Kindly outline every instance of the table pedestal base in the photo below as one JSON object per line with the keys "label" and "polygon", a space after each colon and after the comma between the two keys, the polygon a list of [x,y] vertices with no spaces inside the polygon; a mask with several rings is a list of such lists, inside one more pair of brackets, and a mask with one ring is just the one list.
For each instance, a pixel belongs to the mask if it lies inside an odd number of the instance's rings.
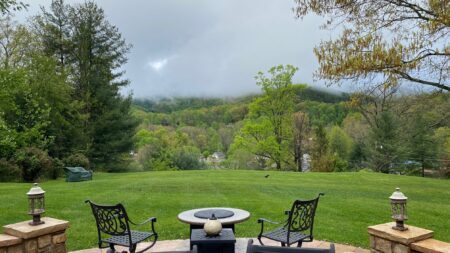
{"label": "table pedestal base", "polygon": [[235,246],[236,240],[232,229],[228,228],[224,228],[221,233],[221,234],[215,237],[207,237],[203,229],[194,229],[191,231],[190,244],[192,250],[193,245],[197,245],[198,253],[235,253]]}

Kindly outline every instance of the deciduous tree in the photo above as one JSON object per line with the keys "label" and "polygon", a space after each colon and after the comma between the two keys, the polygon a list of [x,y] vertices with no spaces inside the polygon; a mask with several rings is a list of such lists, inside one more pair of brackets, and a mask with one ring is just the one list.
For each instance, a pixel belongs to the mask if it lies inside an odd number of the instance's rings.
{"label": "deciduous tree", "polygon": [[305,153],[309,135],[310,129],[310,124],[308,115],[305,113],[300,111],[293,114],[293,135],[294,157],[294,161],[297,167],[297,171],[302,172],[303,156]]}
{"label": "deciduous tree", "polygon": [[385,85],[396,85],[404,81],[444,90],[450,90],[449,75],[450,47],[449,43],[450,21],[450,2],[446,0],[296,0],[295,12],[298,17],[302,17],[311,12],[327,18],[324,28],[331,28],[342,27],[342,34],[335,39],[321,42],[314,50],[319,62],[319,68],[316,74],[318,78],[328,79],[330,83],[339,83],[350,80],[357,84],[366,83],[370,85],[376,84]]}
{"label": "deciduous tree", "polygon": [[277,169],[282,170],[282,164],[289,164],[292,157],[290,148],[292,140],[292,116],[294,104],[295,93],[292,84],[292,77],[298,69],[290,65],[284,66],[280,65],[270,69],[267,77],[262,71],[255,77],[258,85],[262,88],[263,95],[255,99],[250,105],[249,116],[240,133],[236,138],[235,143],[238,146],[247,148],[251,153],[275,163]]}

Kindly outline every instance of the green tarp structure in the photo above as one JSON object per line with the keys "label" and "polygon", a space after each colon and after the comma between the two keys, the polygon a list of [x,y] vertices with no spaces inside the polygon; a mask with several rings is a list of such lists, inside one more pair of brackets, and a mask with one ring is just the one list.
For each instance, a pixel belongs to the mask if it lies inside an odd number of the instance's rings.
{"label": "green tarp structure", "polygon": [[64,169],[66,176],[66,182],[76,182],[83,181],[92,180],[92,171],[88,171],[86,170],[82,167],[65,167]]}

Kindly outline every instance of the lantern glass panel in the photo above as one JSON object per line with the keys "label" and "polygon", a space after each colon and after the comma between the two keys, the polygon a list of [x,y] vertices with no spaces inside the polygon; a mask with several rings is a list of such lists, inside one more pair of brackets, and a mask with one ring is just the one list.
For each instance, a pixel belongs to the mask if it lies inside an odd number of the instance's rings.
{"label": "lantern glass panel", "polygon": [[392,218],[396,220],[405,220],[407,219],[406,208],[406,203],[393,202],[392,205]]}

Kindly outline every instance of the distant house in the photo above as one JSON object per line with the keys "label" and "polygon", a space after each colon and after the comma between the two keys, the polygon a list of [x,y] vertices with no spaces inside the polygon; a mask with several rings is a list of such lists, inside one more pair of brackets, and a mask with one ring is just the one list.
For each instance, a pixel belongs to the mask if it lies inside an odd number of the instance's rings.
{"label": "distant house", "polygon": [[302,172],[309,172],[310,170],[311,158],[309,154],[303,154],[302,159],[302,165],[301,163]]}
{"label": "distant house", "polygon": [[219,168],[221,163],[226,160],[226,156],[223,152],[219,151],[216,151],[211,155],[207,157],[206,162],[207,164],[213,166],[211,167]]}
{"label": "distant house", "polygon": [[223,152],[219,151],[215,152],[210,156],[210,157],[217,160],[225,160],[226,156]]}

